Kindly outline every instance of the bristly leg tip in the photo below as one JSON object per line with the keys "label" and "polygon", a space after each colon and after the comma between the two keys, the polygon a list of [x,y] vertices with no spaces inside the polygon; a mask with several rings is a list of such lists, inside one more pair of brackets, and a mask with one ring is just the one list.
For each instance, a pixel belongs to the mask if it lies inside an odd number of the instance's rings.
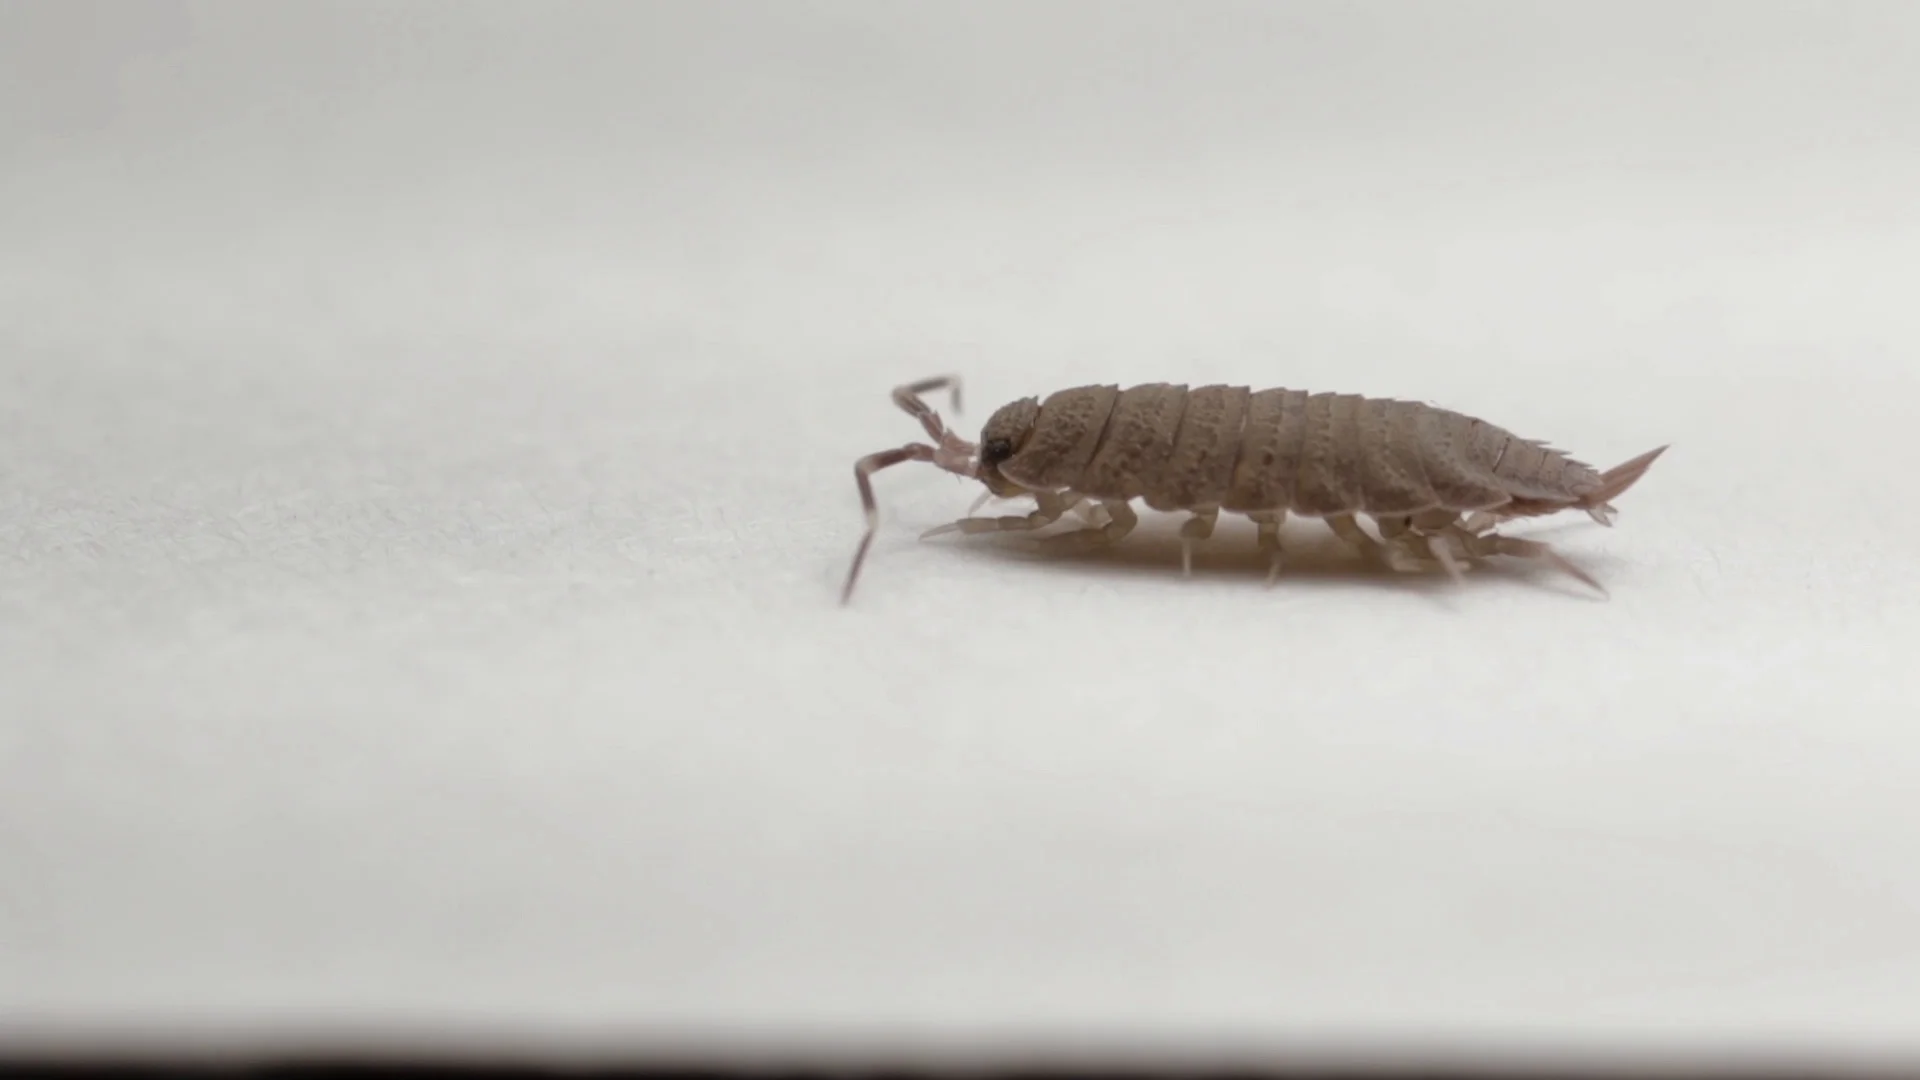
{"label": "bristly leg tip", "polygon": [[1585,584],[1603,598],[1610,598],[1608,591],[1596,578],[1556,553],[1548,553],[1547,558],[1554,566]]}

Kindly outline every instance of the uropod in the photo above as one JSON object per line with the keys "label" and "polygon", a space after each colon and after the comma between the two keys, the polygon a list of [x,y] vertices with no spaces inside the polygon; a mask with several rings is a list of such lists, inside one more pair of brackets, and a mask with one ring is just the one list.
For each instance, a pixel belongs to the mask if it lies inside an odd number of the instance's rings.
{"label": "uropod", "polygon": [[[1464,566],[1496,554],[1543,560],[1604,593],[1599,582],[1544,543],[1494,532],[1504,522],[1575,509],[1610,527],[1616,498],[1635,484],[1667,447],[1662,445],[1602,473],[1545,444],[1479,419],[1428,404],[1350,394],[1221,385],[1087,385],[1014,401],[991,414],[975,444],[952,432],[921,396],[948,387],[958,408],[959,380],[941,376],[897,387],[892,400],[921,423],[931,440],[871,454],[856,462],[855,475],[867,522],[841,596],[848,601],[879,523],[870,477],[879,469],[918,460],[984,484],[985,498],[1032,498],[1037,508],[1026,515],[963,518],[922,535],[1040,530],[1073,513],[1085,527],[1044,537],[1046,546],[1082,548],[1117,542],[1137,526],[1136,498],[1152,511],[1188,513],[1180,530],[1184,573],[1191,574],[1193,546],[1211,535],[1221,512],[1245,516],[1256,524],[1259,547],[1270,554],[1269,585],[1285,562],[1278,532],[1288,515],[1321,519],[1342,540],[1400,570],[1442,569],[1459,581]],[[1361,517],[1371,519],[1376,537],[1360,526]]]}

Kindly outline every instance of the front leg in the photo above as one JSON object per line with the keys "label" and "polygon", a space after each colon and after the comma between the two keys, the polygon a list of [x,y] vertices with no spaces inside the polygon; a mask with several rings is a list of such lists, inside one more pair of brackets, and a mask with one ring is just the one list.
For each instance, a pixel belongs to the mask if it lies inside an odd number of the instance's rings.
{"label": "front leg", "polygon": [[1043,538],[1039,542],[1048,549],[1084,550],[1117,542],[1130,533],[1138,523],[1137,515],[1127,500],[1101,500],[1099,507],[1109,519],[1104,525],[1088,527]]}
{"label": "front leg", "polygon": [[1035,531],[1052,524],[1081,501],[1080,497],[1068,493],[1034,492],[1038,509],[1028,514],[993,517],[968,517],[930,529],[922,534],[922,539],[957,532],[968,535],[1005,531]]}

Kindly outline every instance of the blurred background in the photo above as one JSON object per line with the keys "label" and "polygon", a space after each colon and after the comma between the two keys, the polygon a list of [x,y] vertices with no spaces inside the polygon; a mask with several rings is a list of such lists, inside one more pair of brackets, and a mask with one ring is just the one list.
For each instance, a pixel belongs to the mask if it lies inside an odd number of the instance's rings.
{"label": "blurred background", "polygon": [[[1862,362],[1906,323],[1896,274],[1837,273],[1908,254],[1916,108],[1910,64],[1917,35],[1906,5],[1854,3],[1069,3],[369,3],[14,2],[4,8],[7,301],[55,334],[54,312],[104,301],[160,330],[264,328],[293,317],[364,337],[485,324],[485,338],[635,342],[637,328],[718,346],[862,349],[912,370],[934,348],[1031,355],[1123,350],[1152,334],[1155,353],[1281,346],[1310,364],[1332,335],[1350,355],[1418,326],[1580,380],[1602,361],[1696,370],[1685,336],[1758,345],[1760,371],[1795,370],[1781,353],[1797,342]],[[1593,356],[1563,325],[1657,328],[1663,355]]]}

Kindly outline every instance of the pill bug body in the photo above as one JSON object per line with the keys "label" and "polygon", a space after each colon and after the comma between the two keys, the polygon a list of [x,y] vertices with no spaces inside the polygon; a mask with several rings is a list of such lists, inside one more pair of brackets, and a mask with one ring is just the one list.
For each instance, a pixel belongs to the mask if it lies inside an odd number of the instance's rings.
{"label": "pill bug body", "polygon": [[[1634,485],[1666,448],[1660,447],[1604,472],[1486,421],[1424,403],[1351,394],[1225,385],[1088,385],[1015,401],[993,412],[975,445],[948,430],[920,394],[957,383],[943,377],[896,388],[894,401],[920,420],[936,445],[915,444],[861,458],[855,473],[869,521],[842,597],[850,595],[877,521],[869,478],[878,468],[919,459],[982,482],[993,496],[1034,498],[1038,509],[1024,516],[963,519],[928,533],[1037,530],[1075,512],[1088,527],[1047,537],[1046,544],[1081,546],[1118,541],[1135,527],[1134,499],[1154,511],[1191,514],[1181,529],[1184,565],[1190,574],[1193,543],[1209,537],[1221,512],[1244,515],[1258,524],[1260,545],[1270,553],[1270,584],[1284,563],[1277,530],[1288,516],[1323,519],[1340,538],[1402,570],[1438,566],[1458,578],[1464,565],[1496,553],[1544,559],[1598,589],[1598,583],[1544,544],[1493,532],[1501,522],[1576,509],[1609,526],[1615,512],[1610,501]],[[1360,526],[1361,517],[1371,519],[1377,539]]]}

